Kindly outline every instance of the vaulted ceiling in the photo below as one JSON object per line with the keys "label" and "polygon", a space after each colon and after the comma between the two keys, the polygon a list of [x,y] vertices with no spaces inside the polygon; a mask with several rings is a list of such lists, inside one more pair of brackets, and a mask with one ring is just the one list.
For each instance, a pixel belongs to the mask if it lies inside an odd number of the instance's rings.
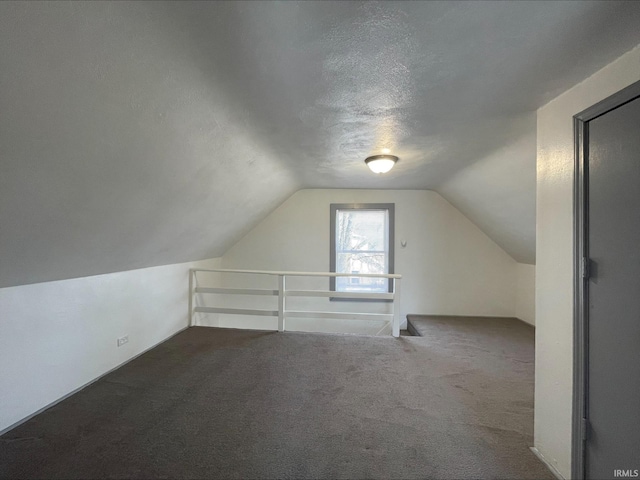
{"label": "vaulted ceiling", "polygon": [[[532,263],[535,257],[535,109],[640,43],[640,2],[259,2],[0,2],[0,287],[217,257],[292,193],[301,188],[362,188],[433,189],[441,193],[518,261]],[[364,157],[388,148],[402,159],[388,175],[374,176],[363,164]]]}

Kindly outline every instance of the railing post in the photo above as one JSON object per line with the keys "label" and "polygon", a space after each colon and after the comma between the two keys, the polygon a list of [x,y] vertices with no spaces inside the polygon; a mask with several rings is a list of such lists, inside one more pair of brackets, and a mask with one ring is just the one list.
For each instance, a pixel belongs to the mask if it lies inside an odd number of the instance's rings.
{"label": "railing post", "polygon": [[285,332],[285,290],[286,286],[285,281],[285,275],[278,275],[278,332]]}
{"label": "railing post", "polygon": [[193,281],[195,274],[194,270],[189,268],[189,291],[188,306],[189,310],[188,319],[188,323],[189,327],[193,326]]}
{"label": "railing post", "polygon": [[392,335],[396,338],[400,336],[400,318],[401,314],[400,305],[400,279],[396,278],[393,280],[394,288],[393,313],[394,313],[392,328]]}

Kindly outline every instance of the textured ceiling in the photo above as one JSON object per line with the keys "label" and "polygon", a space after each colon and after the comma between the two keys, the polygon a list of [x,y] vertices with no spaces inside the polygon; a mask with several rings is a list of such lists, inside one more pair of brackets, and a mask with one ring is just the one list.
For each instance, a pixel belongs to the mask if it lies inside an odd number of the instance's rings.
{"label": "textured ceiling", "polygon": [[[519,261],[533,262],[535,248],[535,109],[639,43],[640,2],[262,2],[41,2],[0,2],[0,287],[88,275],[218,256],[295,190],[302,188],[415,188],[438,190]],[[378,177],[367,171],[362,159],[387,147],[402,159],[391,173]]]}

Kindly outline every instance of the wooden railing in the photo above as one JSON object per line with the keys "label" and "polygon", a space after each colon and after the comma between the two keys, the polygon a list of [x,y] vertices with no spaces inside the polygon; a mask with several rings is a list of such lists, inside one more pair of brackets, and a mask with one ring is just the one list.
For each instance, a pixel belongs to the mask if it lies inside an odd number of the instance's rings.
{"label": "wooden railing", "polygon": [[[191,269],[189,279],[189,321],[192,326],[194,313],[209,313],[265,316],[278,318],[278,331],[282,332],[286,330],[286,318],[336,319],[345,320],[384,320],[386,327],[390,322],[393,337],[398,337],[400,330],[400,311],[399,304],[401,275],[395,274],[377,274],[313,272],[276,271],[221,269]],[[352,277],[389,279],[391,283],[390,292],[341,292],[326,290],[299,290],[287,289],[287,277]],[[384,300],[391,304],[393,313],[372,313],[290,310],[286,309],[287,297],[319,297],[361,300]],[[198,285],[197,276],[198,272],[226,273],[277,276],[278,280],[278,289],[233,288],[207,287]],[[194,306],[194,294],[203,294],[265,296],[278,296],[278,310],[273,310],[218,307],[208,306]]]}

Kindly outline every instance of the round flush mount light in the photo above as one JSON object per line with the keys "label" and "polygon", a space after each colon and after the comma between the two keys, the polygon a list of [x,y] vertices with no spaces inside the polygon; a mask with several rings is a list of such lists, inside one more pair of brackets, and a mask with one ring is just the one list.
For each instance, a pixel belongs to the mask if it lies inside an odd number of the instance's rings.
{"label": "round flush mount light", "polygon": [[390,171],[398,160],[398,157],[393,155],[384,154],[380,155],[371,156],[365,159],[365,162],[370,169],[375,173],[381,174]]}

